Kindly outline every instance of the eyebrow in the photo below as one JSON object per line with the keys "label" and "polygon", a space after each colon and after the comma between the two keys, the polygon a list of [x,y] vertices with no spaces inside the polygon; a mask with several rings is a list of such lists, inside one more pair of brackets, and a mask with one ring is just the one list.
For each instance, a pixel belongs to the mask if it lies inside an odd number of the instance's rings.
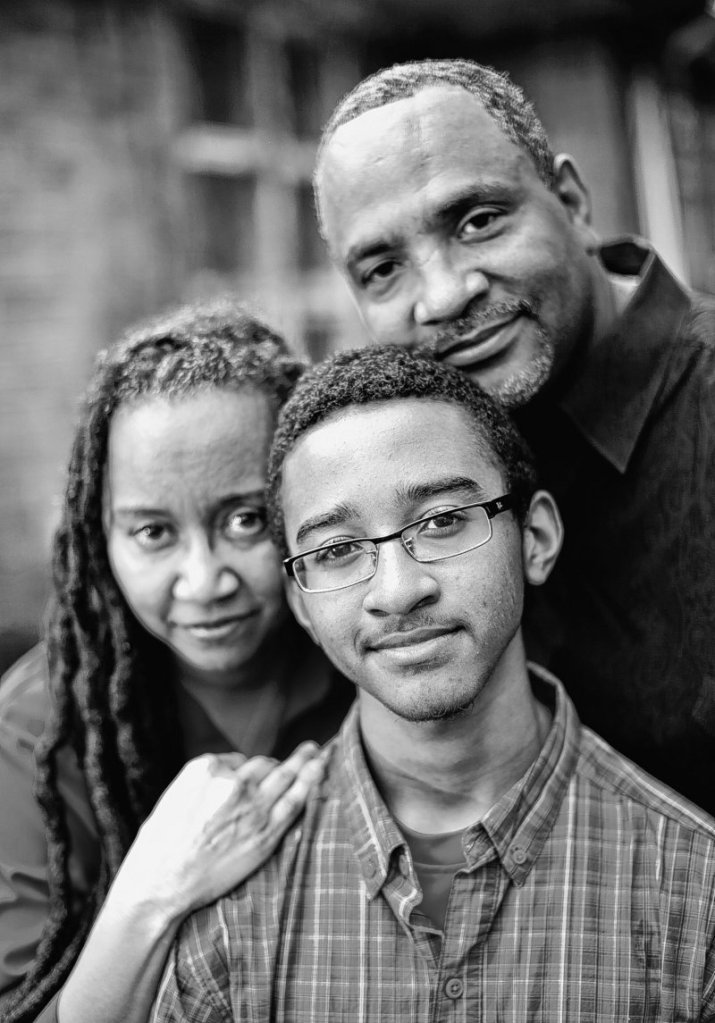
{"label": "eyebrow", "polygon": [[[486,202],[504,200],[506,187],[503,183],[482,182],[478,184],[472,183],[452,193],[435,209],[431,211],[426,221],[426,230],[432,230],[459,217],[471,207]],[[390,233],[373,239],[359,240],[349,247],[346,258],[346,266],[352,270],[358,262],[389,253],[400,247],[402,237],[394,231]]]}
{"label": "eyebrow", "polygon": [[334,526],[339,525],[348,519],[357,515],[356,509],[346,504],[338,504],[328,512],[308,518],[301,525],[296,534],[296,544],[300,545],[310,533],[322,528],[328,528]]}
{"label": "eyebrow", "polygon": [[[115,508],[111,507],[110,501],[109,513],[114,517],[120,517],[165,516],[169,514],[166,508],[137,504],[120,505]],[[219,513],[228,507],[242,502],[253,501],[265,501],[265,490],[259,490],[229,494],[219,499],[212,509],[212,514]]]}
{"label": "eyebrow", "polygon": [[[464,491],[478,499],[487,496],[485,491],[473,478],[462,476],[452,476],[415,484],[401,485],[397,487],[398,500],[405,503],[416,504],[433,497],[442,496],[453,491]],[[359,518],[359,513],[355,508],[346,504],[338,504],[328,512],[308,518],[301,525],[296,534],[296,545],[300,546],[311,533],[319,529],[340,525],[350,518]]]}
{"label": "eyebrow", "polygon": [[464,491],[478,499],[486,496],[486,492],[480,484],[470,477],[462,476],[453,476],[429,481],[424,483],[399,486],[397,492],[400,500],[415,504],[434,497],[438,497],[454,491]]}

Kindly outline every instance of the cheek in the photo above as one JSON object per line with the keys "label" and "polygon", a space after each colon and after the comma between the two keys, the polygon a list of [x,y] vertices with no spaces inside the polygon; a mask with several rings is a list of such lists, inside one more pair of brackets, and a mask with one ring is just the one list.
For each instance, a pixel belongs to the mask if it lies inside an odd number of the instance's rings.
{"label": "cheek", "polygon": [[235,564],[235,570],[242,582],[267,604],[274,606],[286,604],[283,573],[280,558],[276,549],[270,541],[258,546],[238,560]]}
{"label": "cheek", "polygon": [[528,266],[524,272],[530,279],[533,289],[543,302],[555,308],[564,309],[579,306],[583,300],[584,290],[588,282],[585,274],[583,250],[566,237],[554,236],[527,250],[532,254]]}
{"label": "cheek", "polygon": [[396,296],[382,302],[372,302],[366,298],[358,301],[360,312],[365,324],[372,336],[374,341],[381,344],[408,345],[411,339],[407,335],[407,329],[410,323],[408,302],[402,297]]}
{"label": "cheek", "polygon": [[108,544],[108,556],[113,576],[127,603],[138,618],[159,617],[167,608],[171,598],[171,590],[170,573],[166,567],[149,566],[143,560],[139,562],[130,556],[120,543],[114,543],[110,540]]}
{"label": "cheek", "polygon": [[340,666],[349,666],[354,650],[354,643],[353,638],[355,617],[349,611],[340,606],[334,595],[326,602],[322,599],[310,609],[310,620],[317,640],[328,656]]}

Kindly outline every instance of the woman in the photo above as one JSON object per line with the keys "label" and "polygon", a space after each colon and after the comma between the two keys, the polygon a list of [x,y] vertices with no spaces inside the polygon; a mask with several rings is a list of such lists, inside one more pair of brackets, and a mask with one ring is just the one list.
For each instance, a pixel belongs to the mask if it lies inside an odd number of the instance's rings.
{"label": "woman", "polygon": [[[352,688],[334,675],[286,611],[277,554],[267,534],[263,494],[266,460],[275,417],[302,369],[279,338],[236,306],[223,304],[179,311],[130,334],[122,343],[100,356],[74,440],[62,520],[54,541],[54,592],[45,647],[32,651],[7,676],[0,689],[0,992],[0,1015],[10,1022],[60,1019],[60,1023],[147,1019],[166,953],[183,917],[241,881],[272,851],[321,771],[315,745],[301,745],[281,768],[262,756],[248,761],[240,754],[286,756],[303,739],[325,740],[334,733],[352,698]],[[31,797],[34,745],[37,757],[36,802]]]}

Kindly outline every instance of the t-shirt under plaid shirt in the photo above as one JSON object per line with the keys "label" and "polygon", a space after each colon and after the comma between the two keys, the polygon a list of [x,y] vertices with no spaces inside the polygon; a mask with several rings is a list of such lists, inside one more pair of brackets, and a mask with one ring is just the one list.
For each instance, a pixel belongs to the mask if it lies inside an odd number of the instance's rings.
{"label": "t-shirt under plaid shirt", "polygon": [[374,784],[364,757],[355,707],[334,743],[327,775],[302,817],[267,864],[233,892],[192,915],[183,926],[170,955],[155,1006],[153,1021],[285,1021],[289,1023],[418,1023],[496,1021],[566,1023],[589,1020],[715,1020],[715,822],[623,758],[581,724],[560,683],[537,668],[531,677],[537,695],[554,707],[553,724],[539,757],[526,773],[462,839],[466,866],[454,876],[443,932],[418,913],[421,893],[409,849]]}

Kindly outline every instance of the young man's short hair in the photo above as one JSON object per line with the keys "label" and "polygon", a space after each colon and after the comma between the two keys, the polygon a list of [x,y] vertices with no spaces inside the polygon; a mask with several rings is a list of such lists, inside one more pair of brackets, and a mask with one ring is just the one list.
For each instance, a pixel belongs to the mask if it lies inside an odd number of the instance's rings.
{"label": "young man's short hair", "polygon": [[437,362],[428,350],[407,350],[398,346],[386,345],[351,350],[337,354],[309,370],[300,380],[280,414],[269,460],[267,494],[269,521],[274,538],[284,557],[288,555],[280,493],[285,459],[301,436],[308,430],[344,409],[395,400],[415,398],[442,402],[463,408],[471,421],[473,435],[482,455],[501,471],[506,488],[513,494],[515,517],[523,522],[536,486],[536,471],[530,450],[505,411],[477,385],[460,371],[444,363]]}

